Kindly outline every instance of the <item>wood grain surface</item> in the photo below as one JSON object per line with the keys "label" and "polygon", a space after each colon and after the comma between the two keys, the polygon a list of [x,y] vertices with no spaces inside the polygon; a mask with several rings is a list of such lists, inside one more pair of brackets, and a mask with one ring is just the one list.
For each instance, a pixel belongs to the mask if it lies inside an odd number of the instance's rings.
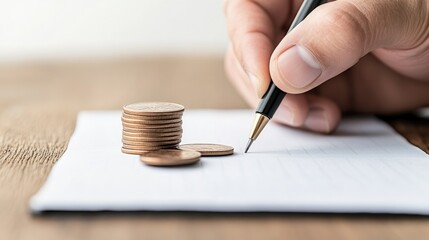
{"label": "wood grain surface", "polygon": [[[189,108],[242,108],[247,107],[224,76],[222,58],[195,56],[191,57],[180,57],[134,58],[114,60],[87,60],[83,61],[0,64],[0,239],[176,239],[368,239],[429,239],[429,218],[416,216],[300,214],[219,214],[197,213],[154,213],[150,212],[128,213],[83,213],[67,214],[59,213],[33,217],[28,210],[28,200],[42,185],[54,164],[64,152],[75,125],[76,113],[81,110],[91,110],[120,109],[123,104],[142,101],[168,101],[180,103]],[[411,142],[427,152],[429,144],[429,125],[427,120],[409,114],[385,119]]]}

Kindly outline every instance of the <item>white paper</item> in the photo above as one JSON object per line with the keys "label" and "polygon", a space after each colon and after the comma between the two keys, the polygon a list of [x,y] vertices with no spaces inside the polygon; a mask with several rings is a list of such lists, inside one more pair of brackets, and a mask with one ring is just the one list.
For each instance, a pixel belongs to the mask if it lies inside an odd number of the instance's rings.
{"label": "white paper", "polygon": [[254,115],[252,111],[200,111],[185,111],[183,143],[219,143],[234,146],[235,155],[223,157],[203,157],[199,163],[189,166],[164,168],[148,166],[140,162],[139,157],[121,153],[121,125],[120,112],[83,112],[79,114],[76,130],[65,153],[53,168],[46,183],[31,200],[31,209],[35,212],[51,210],[72,211],[88,211],[109,210],[118,211],[149,210],[162,211],[179,210],[188,211],[255,212],[259,211],[288,212],[351,212],[429,214],[429,158],[425,153],[410,144],[386,124],[372,117],[344,119],[335,135],[327,136],[293,129],[271,123],[266,128],[247,154],[243,152]]}

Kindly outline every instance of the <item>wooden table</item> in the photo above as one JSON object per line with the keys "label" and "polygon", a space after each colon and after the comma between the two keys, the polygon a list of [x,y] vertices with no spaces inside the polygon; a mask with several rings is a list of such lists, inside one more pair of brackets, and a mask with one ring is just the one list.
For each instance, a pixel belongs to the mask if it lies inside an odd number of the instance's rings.
{"label": "wooden table", "polygon": [[[28,210],[28,200],[42,185],[53,165],[64,152],[74,128],[77,111],[85,109],[119,109],[123,104],[141,101],[169,101],[181,103],[188,108],[240,108],[247,107],[224,77],[222,58],[202,57],[179,57],[141,58],[98,61],[90,60],[75,62],[47,62],[8,64],[0,64],[0,239],[166,239],[287,239],[390,239],[429,239],[429,218],[414,216],[302,214],[218,214],[196,213],[140,213],[54,214],[38,217],[31,216]],[[427,120],[402,115],[387,120],[411,141],[427,152],[429,144],[429,125]]]}

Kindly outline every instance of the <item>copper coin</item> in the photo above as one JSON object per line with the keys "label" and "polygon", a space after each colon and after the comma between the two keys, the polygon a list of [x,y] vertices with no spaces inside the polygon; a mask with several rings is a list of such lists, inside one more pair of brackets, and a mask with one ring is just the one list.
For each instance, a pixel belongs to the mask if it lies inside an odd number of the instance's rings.
{"label": "copper coin", "polygon": [[139,142],[159,142],[172,140],[181,139],[182,135],[180,134],[178,135],[169,136],[151,137],[135,137],[124,135],[122,137],[123,141],[124,140]]}
{"label": "copper coin", "polygon": [[128,149],[122,147],[121,150],[123,153],[137,155],[142,155],[149,152],[149,151],[140,150],[136,150]]}
{"label": "copper coin", "polygon": [[123,107],[123,111],[128,114],[141,115],[145,116],[148,115],[150,116],[155,115],[167,115],[172,113],[176,113],[183,112],[185,108],[181,105],[175,103],[157,102],[144,102],[142,103],[136,103],[127,105]]}
{"label": "copper coin", "polygon": [[139,115],[130,114],[123,112],[122,115],[123,118],[131,119],[136,120],[143,120],[147,121],[160,120],[166,120],[177,119],[181,119],[183,115],[183,112],[173,113],[165,115],[161,114],[155,115],[149,115],[145,116]]}
{"label": "copper coin", "polygon": [[192,150],[200,152],[202,156],[222,156],[229,155],[233,154],[234,150],[234,148],[233,147],[219,144],[210,144],[199,143],[195,144],[183,144],[179,146],[179,149],[186,150]]}
{"label": "copper coin", "polygon": [[186,165],[195,163],[199,161],[201,155],[199,152],[186,150],[168,149],[161,150],[145,153],[139,159],[146,164],[156,166],[169,166]]}
{"label": "copper coin", "polygon": [[177,123],[182,121],[181,118],[165,119],[149,119],[151,120],[145,119],[134,119],[125,117],[121,117],[122,122],[125,123],[136,124],[151,125],[155,125],[168,124]]}
{"label": "copper coin", "polygon": [[155,124],[150,125],[136,124],[123,122],[122,125],[124,127],[138,129],[149,129],[174,128],[180,127],[182,126],[182,122],[173,123],[167,124],[159,124],[153,125]]}
{"label": "copper coin", "polygon": [[176,145],[180,143],[181,139],[177,139],[164,141],[144,141],[146,142],[138,141],[133,141],[122,139],[122,143],[125,144],[135,146],[142,146],[146,147],[155,146],[172,145],[172,144]]}
{"label": "copper coin", "polygon": [[165,133],[180,132],[182,131],[182,127],[166,128],[162,128],[144,129],[139,129],[135,128],[123,127],[123,131],[134,133]]}
{"label": "copper coin", "polygon": [[124,149],[135,150],[149,151],[153,151],[161,149],[166,149],[177,148],[178,144],[159,145],[157,146],[146,146],[140,145],[138,146],[126,144],[122,144],[124,145],[122,146]]}
{"label": "copper coin", "polygon": [[160,138],[174,136],[182,135],[183,131],[182,129],[178,131],[168,132],[145,132],[139,131],[135,132],[131,132],[124,130],[122,132],[123,136],[135,137],[152,138]]}

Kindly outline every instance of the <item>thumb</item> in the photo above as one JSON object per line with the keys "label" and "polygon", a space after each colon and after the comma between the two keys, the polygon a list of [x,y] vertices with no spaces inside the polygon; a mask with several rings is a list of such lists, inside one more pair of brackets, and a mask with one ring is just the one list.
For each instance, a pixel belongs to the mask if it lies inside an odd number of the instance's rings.
{"label": "thumb", "polygon": [[427,19],[428,14],[426,0],[400,1],[382,0],[372,1],[350,0],[337,0],[320,6],[316,9],[303,21],[285,37],[273,52],[270,62],[270,73],[275,84],[284,91],[290,93],[302,93],[314,88],[351,67],[361,58],[370,52],[378,48],[408,49],[417,46],[422,38],[423,27],[422,19]]}

